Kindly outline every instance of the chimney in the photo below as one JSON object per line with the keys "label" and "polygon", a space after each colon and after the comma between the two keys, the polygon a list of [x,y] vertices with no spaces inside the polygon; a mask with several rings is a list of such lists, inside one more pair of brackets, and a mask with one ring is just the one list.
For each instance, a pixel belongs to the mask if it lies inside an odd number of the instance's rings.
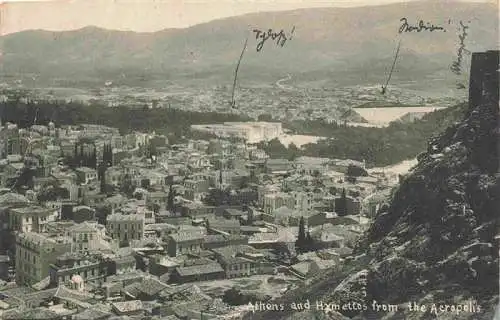
{"label": "chimney", "polygon": [[498,109],[499,95],[499,63],[500,51],[496,50],[490,50],[485,52],[477,52],[472,54],[470,75],[469,92],[469,105],[468,116],[478,105],[490,105],[493,107]]}

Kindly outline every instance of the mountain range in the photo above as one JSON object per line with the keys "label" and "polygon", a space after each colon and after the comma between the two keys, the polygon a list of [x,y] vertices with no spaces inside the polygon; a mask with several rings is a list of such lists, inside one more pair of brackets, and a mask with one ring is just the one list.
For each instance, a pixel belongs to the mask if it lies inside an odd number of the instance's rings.
{"label": "mountain range", "polygon": [[[242,61],[239,73],[240,82],[276,81],[290,73],[296,81],[310,81],[326,79],[339,84],[356,84],[362,82],[383,81],[392,62],[398,41],[402,38],[400,53],[394,73],[394,81],[419,81],[427,84],[429,78],[454,79],[449,67],[456,58],[459,45],[459,21],[469,26],[465,40],[465,50],[477,51],[498,48],[498,8],[492,3],[473,3],[425,1],[400,4],[351,8],[319,8],[267,13],[256,13],[217,20],[182,29],[168,29],[151,33],[107,30],[93,27],[61,32],[34,30],[10,34],[0,38],[0,72],[4,80],[25,78],[27,83],[33,79],[41,82],[58,80],[60,84],[70,80],[77,84],[96,81],[101,84],[108,79],[118,84],[147,86],[156,81],[199,81],[224,84],[232,82],[232,75],[246,37],[249,38],[247,50]],[[256,49],[257,41],[253,29],[283,31],[288,38],[294,26],[293,36],[282,47],[269,39],[259,53]],[[414,26],[419,20],[441,26],[446,30],[398,33],[403,16]]]}

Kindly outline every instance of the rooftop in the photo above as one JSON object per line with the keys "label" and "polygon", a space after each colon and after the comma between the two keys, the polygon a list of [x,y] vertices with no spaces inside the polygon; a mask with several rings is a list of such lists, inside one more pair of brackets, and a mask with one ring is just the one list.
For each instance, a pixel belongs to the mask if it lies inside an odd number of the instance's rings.
{"label": "rooftop", "polygon": [[141,310],[143,309],[143,305],[141,300],[133,300],[129,301],[121,302],[116,302],[112,303],[112,308],[121,313],[125,313],[130,312]]}
{"label": "rooftop", "polygon": [[124,215],[124,214],[115,213],[108,216],[107,216],[106,220],[109,221],[142,221],[145,219],[143,215],[133,214]]}
{"label": "rooftop", "polygon": [[185,276],[196,275],[207,274],[211,273],[224,272],[224,271],[221,266],[217,263],[213,263],[209,264],[201,265],[197,265],[186,267],[178,267],[176,268],[177,272],[180,276]]}
{"label": "rooftop", "polygon": [[188,231],[184,232],[181,232],[170,235],[170,236],[175,242],[179,242],[195,240],[199,240],[204,239],[204,234],[200,232],[196,231]]}

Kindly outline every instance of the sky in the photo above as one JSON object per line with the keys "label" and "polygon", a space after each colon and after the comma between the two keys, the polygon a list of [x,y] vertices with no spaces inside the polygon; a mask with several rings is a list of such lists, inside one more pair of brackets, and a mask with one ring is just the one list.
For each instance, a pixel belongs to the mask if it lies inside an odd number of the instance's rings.
{"label": "sky", "polygon": [[[127,30],[141,32],[152,32],[167,28],[183,28],[217,19],[257,12],[291,10],[301,8],[326,7],[351,7],[373,5],[379,5],[402,2],[419,1],[421,0],[69,0],[11,1],[7,2],[0,0],[0,35],[32,29],[41,29],[54,31],[71,30],[82,28],[90,25],[113,30]],[[492,2],[498,4],[498,0],[465,0],[469,2]]]}

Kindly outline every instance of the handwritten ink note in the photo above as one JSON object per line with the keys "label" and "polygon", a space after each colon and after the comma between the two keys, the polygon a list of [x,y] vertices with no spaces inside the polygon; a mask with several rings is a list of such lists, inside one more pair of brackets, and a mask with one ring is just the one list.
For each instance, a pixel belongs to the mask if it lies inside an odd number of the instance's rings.
{"label": "handwritten ink note", "polygon": [[283,29],[278,32],[273,31],[272,29],[268,29],[267,32],[262,30],[256,29],[253,30],[253,33],[255,33],[257,42],[257,48],[256,46],[257,53],[261,51],[263,47],[265,42],[270,39],[272,40],[276,40],[276,45],[283,47],[287,41],[292,39],[293,34],[295,30],[295,25],[291,31],[288,37]]}
{"label": "handwritten ink note", "polygon": [[435,25],[429,22],[424,23],[424,21],[422,20],[418,21],[417,25],[411,25],[406,17],[404,17],[400,19],[401,25],[399,29],[399,33],[408,32],[418,32],[427,31],[431,32],[436,31],[446,32],[446,30],[443,26]]}
{"label": "handwritten ink note", "polygon": [[470,53],[466,48],[465,44],[465,40],[468,34],[466,30],[470,27],[462,22],[464,21],[460,21],[459,24],[460,26],[458,30],[459,30],[460,34],[458,35],[459,39],[459,47],[457,53],[457,58],[452,64],[450,68],[455,75],[460,75],[462,72],[462,62],[464,53]]}

